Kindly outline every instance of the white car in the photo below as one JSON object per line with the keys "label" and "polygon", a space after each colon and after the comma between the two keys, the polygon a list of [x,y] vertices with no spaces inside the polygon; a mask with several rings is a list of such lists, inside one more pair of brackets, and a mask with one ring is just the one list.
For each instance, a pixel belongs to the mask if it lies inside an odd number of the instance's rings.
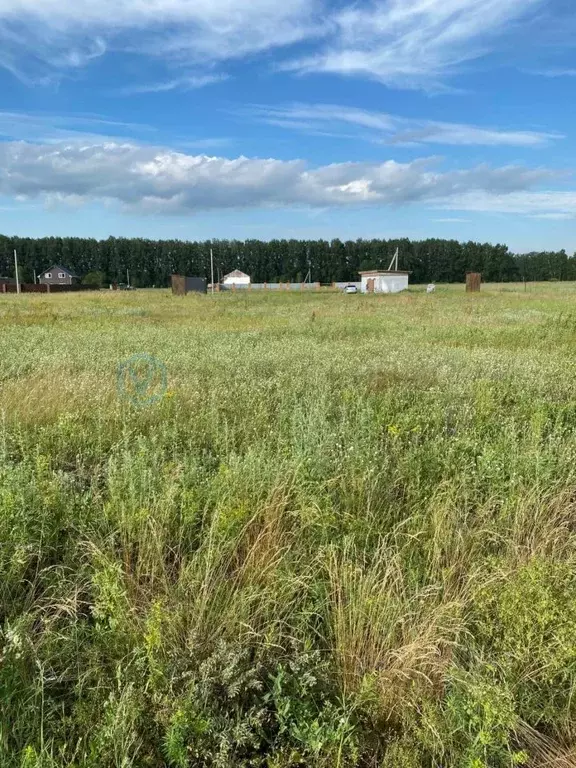
{"label": "white car", "polygon": [[357,292],[357,286],[353,285],[349,285],[345,287],[344,292],[347,294],[356,294]]}

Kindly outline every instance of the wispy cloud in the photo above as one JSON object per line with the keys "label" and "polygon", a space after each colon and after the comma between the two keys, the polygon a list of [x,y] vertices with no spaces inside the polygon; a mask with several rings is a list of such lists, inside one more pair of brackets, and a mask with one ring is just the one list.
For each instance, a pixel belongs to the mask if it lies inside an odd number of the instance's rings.
{"label": "wispy cloud", "polygon": [[569,220],[576,219],[576,208],[572,213],[566,212],[555,212],[536,214],[533,215],[533,218],[549,220]]}
{"label": "wispy cloud", "polygon": [[318,12],[321,0],[206,0],[75,0],[69,3],[58,0],[2,0],[0,7],[0,65],[8,69],[25,82],[47,82],[68,70],[82,66],[109,49],[141,53],[167,61],[175,68],[221,61],[292,44],[322,32],[324,25]]}
{"label": "wispy cloud", "polygon": [[496,213],[502,214],[507,213],[522,214],[540,218],[559,219],[576,218],[576,191],[551,190],[547,191],[511,190],[506,194],[502,194],[496,189],[485,191],[464,191],[459,197],[445,203],[441,206],[446,209]]}
{"label": "wispy cloud", "polygon": [[309,72],[321,72],[372,78],[393,87],[433,90],[446,90],[446,80],[465,63],[483,56],[497,44],[498,37],[510,32],[512,26],[524,19],[530,19],[534,11],[545,4],[546,0],[388,0],[384,2],[357,3],[343,8],[333,19],[336,31],[322,51],[288,62],[284,68],[304,73]]}
{"label": "wispy cloud", "polygon": [[0,206],[0,212],[16,212],[31,209],[38,208],[38,205],[32,204],[26,204],[24,201],[18,205],[11,205],[3,206],[5,205]]}
{"label": "wispy cloud", "polygon": [[[327,0],[147,0],[2,0],[0,7],[0,64],[28,84],[49,84],[111,51],[144,54],[161,60],[176,72],[306,43],[308,53],[297,57],[291,52],[281,68],[301,73],[322,72],[371,78],[394,87],[443,91],[450,87],[450,78],[467,63],[484,56],[500,46],[504,37],[512,34],[520,23],[533,21],[536,11],[547,6],[550,0],[344,0],[336,4]],[[178,74],[155,86],[157,90],[176,90]]]}
{"label": "wispy cloud", "polygon": [[62,115],[47,113],[29,113],[6,111],[0,111],[0,140],[23,140],[44,143],[60,142],[66,140],[101,141],[105,139],[114,140],[125,138],[149,138],[156,132],[150,125],[112,120],[104,116],[92,114],[78,114]]}
{"label": "wispy cloud", "polygon": [[[463,124],[408,118],[356,108],[325,104],[292,104],[281,106],[254,106],[243,111],[247,115],[279,127],[308,133],[319,134],[339,135],[343,138],[363,138],[369,141],[391,144],[427,144],[537,147],[565,137],[558,133],[517,130],[507,130]],[[350,133],[351,125],[356,131]]]}
{"label": "wispy cloud", "polygon": [[230,145],[234,140],[229,137],[195,136],[171,131],[167,134],[154,127],[144,123],[136,123],[114,120],[102,115],[73,113],[61,115],[41,112],[31,113],[0,111],[0,141],[28,141],[46,145],[67,142],[94,144],[106,142],[120,143],[125,142],[152,143],[167,142],[172,147],[181,149],[212,150]]}
{"label": "wispy cloud", "polygon": [[129,86],[123,88],[116,91],[120,95],[132,95],[152,93],[160,93],[174,91],[188,91],[198,89],[224,81],[229,78],[224,74],[208,74],[206,75],[186,75],[161,82],[147,83]]}
{"label": "wispy cloud", "polygon": [[468,219],[458,218],[452,217],[449,217],[445,218],[439,218],[432,220],[438,223],[468,223],[472,220]]}
{"label": "wispy cloud", "polygon": [[81,25],[73,32],[68,32],[57,25],[54,18],[46,19],[35,18],[18,12],[12,12],[9,2],[0,4],[0,66],[12,73],[17,79],[29,86],[48,86],[57,84],[63,77],[87,65],[92,61],[104,55],[109,49],[106,40],[96,32],[88,32]]}
{"label": "wispy cloud", "polygon": [[[552,203],[552,193],[531,193],[534,186],[555,178],[556,174],[547,170],[513,166],[493,168],[483,165],[467,169],[444,171],[436,169],[437,161],[426,159],[405,163],[342,163],[310,168],[302,160],[210,157],[127,143],[92,144],[85,142],[45,145],[7,142],[0,145],[0,195],[62,203],[70,200],[74,203],[93,200],[116,202],[124,209],[167,214],[181,214],[212,209],[304,206],[308,207],[399,206],[417,203],[449,207],[472,210],[496,200],[500,208],[514,210],[527,195],[534,195],[533,213],[565,211]],[[563,205],[576,205],[576,193],[569,193]]]}
{"label": "wispy cloud", "polygon": [[550,69],[531,70],[527,70],[528,74],[538,75],[550,78],[572,77],[576,77],[576,68],[548,68]]}
{"label": "wispy cloud", "polygon": [[196,139],[190,138],[182,140],[177,138],[171,144],[181,150],[191,149],[197,150],[214,150],[229,146],[234,143],[234,139],[229,137],[210,137]]}

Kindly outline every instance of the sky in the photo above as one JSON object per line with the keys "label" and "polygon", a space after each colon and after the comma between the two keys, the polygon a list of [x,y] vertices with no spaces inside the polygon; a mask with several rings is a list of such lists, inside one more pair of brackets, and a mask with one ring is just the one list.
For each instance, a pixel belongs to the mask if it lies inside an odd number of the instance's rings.
{"label": "sky", "polygon": [[449,238],[507,243],[513,251],[576,249],[576,10],[571,0],[95,0],[0,0],[0,233],[24,236],[115,236],[192,239],[225,238]]}

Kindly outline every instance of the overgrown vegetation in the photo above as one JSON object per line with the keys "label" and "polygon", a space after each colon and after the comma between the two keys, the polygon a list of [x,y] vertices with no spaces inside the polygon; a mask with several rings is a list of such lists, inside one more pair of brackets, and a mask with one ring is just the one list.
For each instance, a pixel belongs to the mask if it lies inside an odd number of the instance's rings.
{"label": "overgrown vegetation", "polygon": [[[3,296],[0,306],[0,764],[4,768],[329,768],[507,768],[576,765],[576,444],[574,283],[524,291],[520,285],[466,296],[462,286],[393,296],[344,296],[329,292],[171,297],[168,292]],[[165,363],[170,381],[161,401],[140,409],[118,396],[117,364],[141,351]]]}

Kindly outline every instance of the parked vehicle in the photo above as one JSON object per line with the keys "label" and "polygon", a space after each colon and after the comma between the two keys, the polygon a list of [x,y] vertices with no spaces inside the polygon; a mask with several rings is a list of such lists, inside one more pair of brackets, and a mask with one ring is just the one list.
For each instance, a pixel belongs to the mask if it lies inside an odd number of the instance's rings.
{"label": "parked vehicle", "polygon": [[349,285],[345,287],[344,292],[347,294],[355,294],[359,291],[357,291],[357,286],[353,285]]}

